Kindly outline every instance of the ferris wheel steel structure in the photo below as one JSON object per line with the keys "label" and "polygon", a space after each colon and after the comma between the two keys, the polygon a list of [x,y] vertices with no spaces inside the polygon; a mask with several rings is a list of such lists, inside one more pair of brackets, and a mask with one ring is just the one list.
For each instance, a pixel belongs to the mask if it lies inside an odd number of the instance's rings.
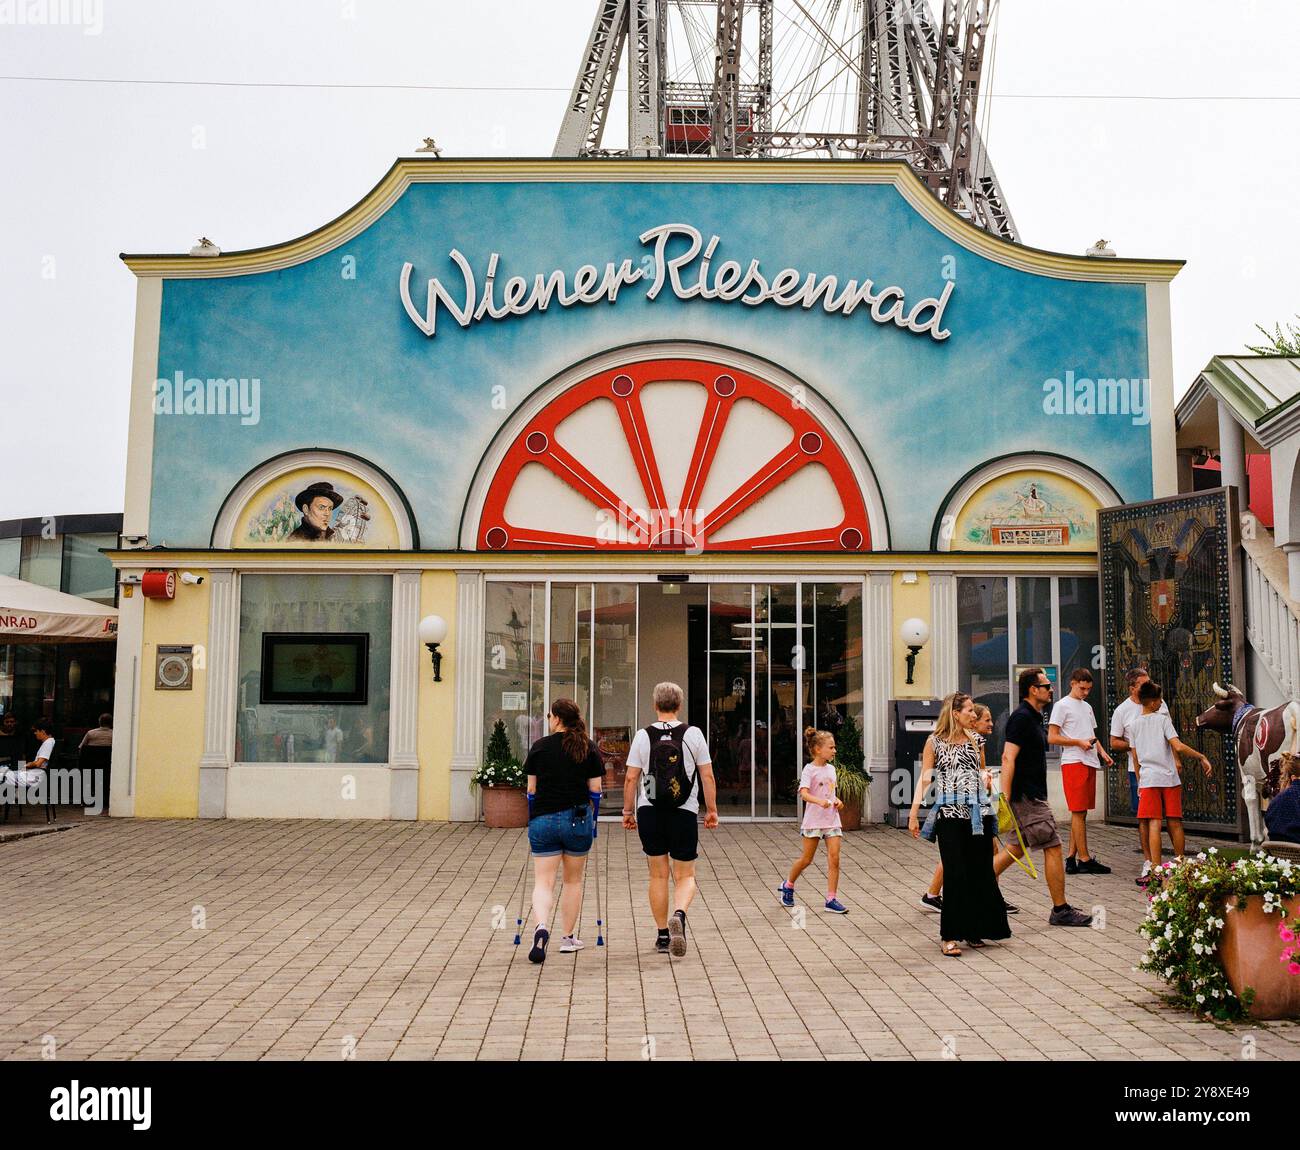
{"label": "ferris wheel steel structure", "polygon": [[[555,157],[706,155],[729,158],[826,157],[841,159],[893,159],[906,161],[940,200],[987,232],[1015,242],[1020,238],[977,125],[978,102],[997,0],[943,0],[941,20],[936,23],[926,0],[597,0],[597,11],[556,142]],[[605,147],[604,138],[623,65],[627,76],[627,147]]]}

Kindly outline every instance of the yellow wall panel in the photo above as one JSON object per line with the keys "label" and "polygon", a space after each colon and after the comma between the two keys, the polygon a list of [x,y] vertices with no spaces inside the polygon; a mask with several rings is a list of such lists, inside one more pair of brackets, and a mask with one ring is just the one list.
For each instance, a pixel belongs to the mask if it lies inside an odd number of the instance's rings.
{"label": "yellow wall panel", "polygon": [[436,613],[448,622],[448,637],[439,648],[442,653],[441,682],[434,682],[432,661],[426,648],[420,648],[418,707],[417,752],[420,764],[419,779],[418,819],[446,821],[450,816],[451,759],[453,750],[455,678],[459,671],[458,653],[461,640],[456,628],[457,580],[454,571],[425,571],[421,578],[421,617]]}
{"label": "yellow wall panel", "polygon": [[[197,586],[181,584],[178,578],[175,600],[146,600],[141,658],[135,816],[159,818],[197,818],[198,812],[199,762],[202,754],[206,692],[206,646],[208,641],[209,583]],[[154,689],[157,646],[191,644],[195,646],[193,685],[189,691]],[[193,569],[195,574],[206,575],[205,571]]]}
{"label": "yellow wall panel", "polygon": [[[889,639],[893,673],[891,698],[926,698],[931,696],[931,670],[930,649],[935,640],[931,608],[929,576],[918,571],[916,584],[904,584],[901,572],[893,575],[893,615],[892,630]],[[912,617],[923,619],[931,629],[931,639],[917,656],[913,685],[906,684],[906,650],[898,636],[902,623]]]}

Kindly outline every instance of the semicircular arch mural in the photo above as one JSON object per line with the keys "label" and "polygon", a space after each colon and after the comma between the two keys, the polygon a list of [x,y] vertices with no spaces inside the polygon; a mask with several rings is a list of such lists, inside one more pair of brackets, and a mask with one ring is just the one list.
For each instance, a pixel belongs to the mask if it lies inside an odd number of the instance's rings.
{"label": "semicircular arch mural", "polygon": [[273,457],[247,473],[227,496],[214,524],[210,545],[217,548],[267,548],[332,547],[383,550],[408,550],[419,546],[414,522],[404,495],[382,470],[346,452],[305,448]]}

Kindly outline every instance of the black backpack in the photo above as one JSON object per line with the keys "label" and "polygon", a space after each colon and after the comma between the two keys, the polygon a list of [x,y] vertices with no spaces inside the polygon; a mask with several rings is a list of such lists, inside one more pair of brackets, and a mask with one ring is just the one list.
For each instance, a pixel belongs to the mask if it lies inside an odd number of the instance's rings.
{"label": "black backpack", "polygon": [[652,806],[673,809],[681,807],[690,797],[696,780],[686,771],[686,754],[682,743],[689,727],[683,722],[670,730],[654,725],[644,728],[651,744],[647,768],[647,792]]}

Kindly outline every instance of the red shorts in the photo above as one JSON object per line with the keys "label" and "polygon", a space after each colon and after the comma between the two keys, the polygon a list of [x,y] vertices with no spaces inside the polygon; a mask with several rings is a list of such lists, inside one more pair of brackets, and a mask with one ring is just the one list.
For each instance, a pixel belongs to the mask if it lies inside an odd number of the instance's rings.
{"label": "red shorts", "polygon": [[1074,814],[1094,809],[1096,805],[1096,783],[1097,769],[1078,762],[1064,762],[1061,766],[1063,788],[1069,810]]}
{"label": "red shorts", "polygon": [[1158,819],[1162,817],[1182,819],[1182,784],[1176,786],[1162,787],[1143,787],[1139,789],[1139,798],[1137,819]]}

